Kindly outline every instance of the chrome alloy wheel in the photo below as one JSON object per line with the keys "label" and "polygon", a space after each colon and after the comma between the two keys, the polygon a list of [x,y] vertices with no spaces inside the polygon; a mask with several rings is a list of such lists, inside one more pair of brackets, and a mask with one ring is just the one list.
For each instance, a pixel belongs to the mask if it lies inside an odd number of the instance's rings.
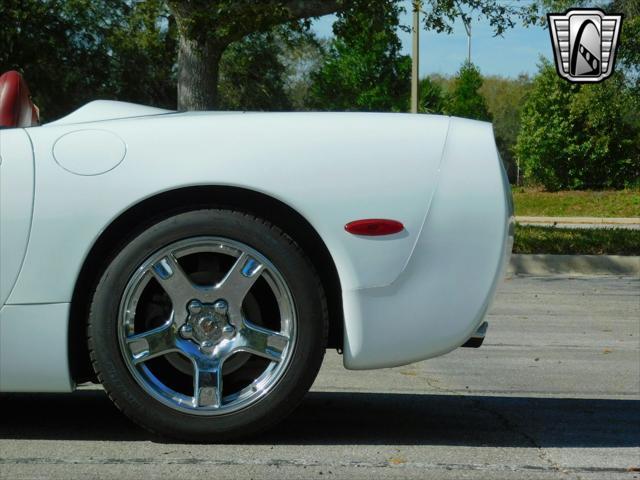
{"label": "chrome alloy wheel", "polygon": [[230,239],[218,237],[195,237],[175,242],[154,253],[136,270],[126,285],[119,309],[118,334],[121,353],[129,370],[139,385],[149,394],[167,406],[186,413],[210,416],[232,412],[249,406],[270,392],[282,377],[290,362],[296,339],[296,317],[292,294],[279,271],[265,256],[247,245]]}

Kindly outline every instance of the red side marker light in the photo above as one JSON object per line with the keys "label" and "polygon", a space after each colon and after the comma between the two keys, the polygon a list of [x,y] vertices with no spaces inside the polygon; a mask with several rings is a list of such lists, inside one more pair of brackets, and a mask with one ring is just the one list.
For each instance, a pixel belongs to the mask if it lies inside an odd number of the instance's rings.
{"label": "red side marker light", "polygon": [[364,219],[353,221],[345,225],[345,230],[350,233],[355,235],[372,236],[378,236],[389,235],[401,232],[404,228],[402,223],[394,220],[386,219]]}

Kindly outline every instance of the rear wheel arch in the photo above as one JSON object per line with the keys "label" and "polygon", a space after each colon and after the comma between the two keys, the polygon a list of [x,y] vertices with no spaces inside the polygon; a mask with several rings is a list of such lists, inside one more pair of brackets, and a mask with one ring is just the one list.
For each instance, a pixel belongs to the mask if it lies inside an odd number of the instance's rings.
{"label": "rear wheel arch", "polygon": [[138,233],[147,226],[176,213],[203,208],[224,208],[243,211],[268,220],[292,237],[311,260],[321,280],[327,299],[329,315],[329,332],[327,348],[343,349],[343,317],[341,284],[333,258],[318,233],[305,218],[288,205],[268,195],[244,188],[221,186],[197,186],[173,190],[150,197],[129,208],[114,220],[99,236],[86,257],[75,284],[72,300],[69,324],[69,356],[72,378],[78,383],[94,379],[86,338],[87,321],[92,294],[102,273],[107,266],[112,256],[130,240],[134,233]]}

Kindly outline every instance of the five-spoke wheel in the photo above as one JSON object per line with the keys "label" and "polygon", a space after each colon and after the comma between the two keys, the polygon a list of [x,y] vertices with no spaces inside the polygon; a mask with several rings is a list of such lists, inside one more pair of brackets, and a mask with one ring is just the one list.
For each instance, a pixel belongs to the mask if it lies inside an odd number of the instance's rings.
{"label": "five-spoke wheel", "polygon": [[[123,355],[132,374],[144,389],[159,400],[177,409],[210,415],[242,408],[273,388],[288,363],[295,338],[296,319],[292,296],[280,273],[268,259],[247,245],[228,239],[212,237],[197,237],[180,241],[162,248],[140,266],[126,287],[120,313],[119,332]],[[264,371],[254,373],[255,377],[249,385],[224,397],[223,368],[225,361],[241,351],[264,358],[269,362]],[[193,390],[192,395],[174,389],[160,378],[147,364],[149,360],[170,354],[179,354],[192,364]],[[268,291],[259,292],[263,295],[271,294],[278,307],[277,315],[278,331],[257,325],[262,316],[252,321],[243,305],[258,279],[264,280]],[[160,286],[162,293],[152,299],[157,303],[164,295],[171,306],[161,325],[141,332],[136,331],[137,316],[143,314],[145,305],[140,302],[151,281]],[[179,261],[184,257],[187,264],[190,256],[192,263],[208,266],[188,274]],[[218,282],[212,269],[219,273],[230,260],[232,265]],[[190,276],[209,276],[209,284],[195,283]]]}

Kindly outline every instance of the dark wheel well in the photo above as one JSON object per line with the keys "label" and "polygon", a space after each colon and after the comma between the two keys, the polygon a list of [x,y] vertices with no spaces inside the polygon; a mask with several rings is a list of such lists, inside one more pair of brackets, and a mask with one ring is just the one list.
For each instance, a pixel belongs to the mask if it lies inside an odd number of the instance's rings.
{"label": "dark wheel well", "polygon": [[95,243],[85,261],[76,282],[72,299],[69,330],[69,352],[72,377],[78,383],[94,379],[94,374],[90,361],[86,338],[88,311],[92,295],[99,278],[114,254],[129,241],[133,233],[162,219],[180,212],[200,208],[228,208],[245,211],[268,220],[291,236],[306,253],[313,263],[325,289],[329,313],[329,326],[328,347],[341,349],[343,344],[343,316],[341,286],[334,262],[326,246],[318,234],[305,218],[286,204],[267,195],[247,189],[222,186],[198,186],[169,191],[144,200],[127,210],[108,226]]}

